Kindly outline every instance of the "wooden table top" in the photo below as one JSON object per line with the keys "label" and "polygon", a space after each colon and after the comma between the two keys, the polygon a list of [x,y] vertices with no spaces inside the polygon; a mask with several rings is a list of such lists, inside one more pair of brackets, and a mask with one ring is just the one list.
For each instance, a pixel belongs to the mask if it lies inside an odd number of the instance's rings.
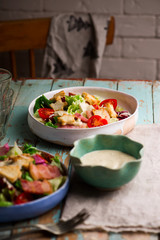
{"label": "wooden table top", "polygon": [[[52,144],[42,140],[32,134],[28,126],[27,119],[28,106],[34,98],[48,91],[63,88],[77,86],[95,86],[108,88],[121,91],[132,95],[138,99],[139,103],[139,116],[137,124],[145,124],[160,123],[160,81],[136,80],[118,80],[96,79],[83,79],[79,80],[75,79],[26,79],[24,80],[12,81],[11,86],[14,90],[13,109],[8,122],[6,137],[1,141],[1,145],[7,142],[12,146],[16,140],[20,145],[26,142],[33,144],[38,148],[49,152],[54,155],[55,153],[59,154],[63,162],[68,163],[68,153],[70,149],[69,147],[64,147]],[[19,238],[18,239],[44,239],[69,240],[158,240],[158,235],[143,233],[111,233],[92,231],[75,231],[56,238],[45,233],[38,233]],[[61,205],[60,205],[38,218],[26,222],[31,223],[37,222],[41,223],[46,223],[56,221],[59,219],[61,212]],[[6,236],[11,236],[12,233],[17,231],[10,231],[0,232],[0,239]]]}

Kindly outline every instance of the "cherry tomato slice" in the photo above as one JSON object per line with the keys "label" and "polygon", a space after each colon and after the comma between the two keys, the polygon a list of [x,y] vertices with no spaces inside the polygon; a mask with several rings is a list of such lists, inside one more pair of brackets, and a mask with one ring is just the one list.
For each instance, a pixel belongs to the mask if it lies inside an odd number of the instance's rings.
{"label": "cherry tomato slice", "polygon": [[54,112],[54,110],[50,108],[42,108],[38,109],[39,116],[43,119],[49,119],[50,115],[52,115]]}
{"label": "cherry tomato slice", "polygon": [[103,106],[104,108],[106,104],[109,103],[113,105],[114,109],[117,107],[117,100],[115,99],[106,99],[102,101],[99,105],[101,108]]}
{"label": "cherry tomato slice", "polygon": [[14,204],[21,204],[29,202],[33,200],[32,195],[26,192],[23,192],[17,196],[14,202]]}
{"label": "cherry tomato slice", "polygon": [[91,105],[97,110],[99,109],[99,105],[95,104]]}
{"label": "cherry tomato slice", "polygon": [[102,126],[108,124],[108,121],[107,120],[102,118],[102,117],[98,115],[93,115],[95,116],[90,117],[88,120],[87,124],[89,128]]}

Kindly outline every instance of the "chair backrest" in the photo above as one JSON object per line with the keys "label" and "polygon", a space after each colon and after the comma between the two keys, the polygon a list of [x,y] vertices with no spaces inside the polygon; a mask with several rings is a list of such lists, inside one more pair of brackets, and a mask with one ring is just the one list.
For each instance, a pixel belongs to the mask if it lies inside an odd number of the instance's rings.
{"label": "chair backrest", "polygon": [[[16,79],[17,77],[17,68],[15,52],[19,50],[28,50],[29,52],[30,72],[31,78],[36,78],[35,59],[34,49],[41,49],[45,48],[49,29],[51,18],[41,18],[37,19],[27,19],[23,20],[5,21],[1,21],[0,24],[0,32],[1,36],[0,41],[0,52],[10,52],[11,65],[12,69],[13,78]],[[106,44],[113,44],[115,25],[115,21],[114,17],[110,17],[109,25],[106,40]]]}

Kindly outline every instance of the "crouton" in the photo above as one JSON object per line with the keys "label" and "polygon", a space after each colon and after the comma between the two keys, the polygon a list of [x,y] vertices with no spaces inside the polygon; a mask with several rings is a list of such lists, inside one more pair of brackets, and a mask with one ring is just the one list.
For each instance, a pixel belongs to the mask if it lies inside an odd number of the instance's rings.
{"label": "crouton", "polygon": [[31,154],[24,153],[21,155],[15,156],[10,158],[14,163],[14,165],[19,165],[21,169],[21,167],[23,167],[27,169],[29,168],[30,162],[31,164],[34,160],[34,158],[29,155]]}
{"label": "crouton", "polygon": [[53,101],[58,101],[62,99],[60,98],[62,98],[65,96],[65,92],[63,91],[61,91],[59,92],[54,95],[53,96],[50,100]]}
{"label": "crouton", "polygon": [[89,103],[90,105],[97,104],[100,102],[96,97],[85,92],[83,92],[82,95],[83,98],[84,96],[85,101]]}
{"label": "crouton", "polygon": [[65,112],[67,111],[55,111],[54,114],[54,116],[61,116],[67,113]]}
{"label": "crouton", "polygon": [[21,174],[20,167],[21,166],[15,165],[6,165],[8,166],[4,166],[0,167],[0,176],[7,178],[7,180],[8,180],[13,183],[18,179],[20,178],[22,173]]}
{"label": "crouton", "polygon": [[63,102],[60,100],[56,101],[55,103],[51,103],[50,106],[54,111],[63,111],[65,106],[67,106],[67,103],[65,102]]}
{"label": "crouton", "polygon": [[111,118],[116,118],[117,117],[117,113],[116,113],[112,104],[108,103],[106,103],[105,106],[105,108],[109,114]]}
{"label": "crouton", "polygon": [[110,119],[110,116],[108,112],[106,112],[108,111],[103,108],[98,108],[100,109],[93,109],[92,111],[94,115],[98,115],[102,117],[102,118],[107,120],[109,123]]}
{"label": "crouton", "polygon": [[62,116],[57,118],[58,122],[62,125],[68,125],[66,124],[73,125],[74,125],[75,120],[74,115],[63,114]]}

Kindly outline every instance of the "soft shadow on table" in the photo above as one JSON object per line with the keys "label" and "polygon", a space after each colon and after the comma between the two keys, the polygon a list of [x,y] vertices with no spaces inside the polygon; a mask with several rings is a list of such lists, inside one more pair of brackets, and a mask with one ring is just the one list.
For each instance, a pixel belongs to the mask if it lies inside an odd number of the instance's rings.
{"label": "soft shadow on table", "polygon": [[70,192],[71,192],[78,198],[80,196],[82,196],[89,199],[90,198],[94,197],[99,198],[107,195],[107,194],[111,195],[115,192],[113,191],[107,191],[98,189],[86,183],[77,175],[72,166],[72,170],[70,178],[70,185],[68,193],[69,196]]}

